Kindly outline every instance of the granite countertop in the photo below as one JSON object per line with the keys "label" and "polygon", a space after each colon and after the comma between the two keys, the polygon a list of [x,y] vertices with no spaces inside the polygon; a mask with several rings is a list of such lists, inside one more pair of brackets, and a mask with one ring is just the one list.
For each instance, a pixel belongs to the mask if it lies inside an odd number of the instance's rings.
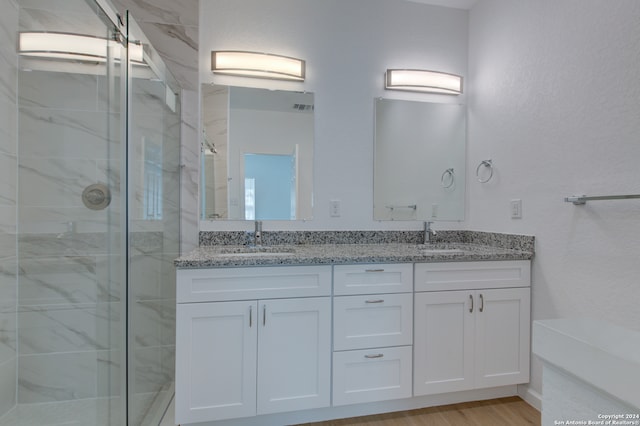
{"label": "granite countertop", "polygon": [[182,268],[234,267],[247,266],[347,264],[368,263],[405,263],[479,261],[500,260],[527,260],[533,258],[533,251],[478,244],[454,242],[448,243],[423,244],[407,243],[347,244],[313,244],[256,246],[232,245],[201,246],[190,253],[175,260],[175,267]]}

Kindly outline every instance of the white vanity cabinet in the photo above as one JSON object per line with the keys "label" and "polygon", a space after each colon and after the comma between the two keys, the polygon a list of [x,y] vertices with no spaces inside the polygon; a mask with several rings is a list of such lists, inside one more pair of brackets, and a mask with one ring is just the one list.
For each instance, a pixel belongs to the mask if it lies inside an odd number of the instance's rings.
{"label": "white vanity cabinet", "polygon": [[411,397],[413,324],[413,264],[377,264],[373,265],[338,265],[334,267],[333,330],[333,405],[336,406]]}
{"label": "white vanity cabinet", "polygon": [[184,269],[178,271],[178,294],[176,350],[176,422],[181,423],[192,423],[330,406],[331,348],[331,266],[287,267],[224,268],[212,269]]}
{"label": "white vanity cabinet", "polygon": [[309,421],[361,415],[374,402],[379,402],[382,412],[423,407],[434,403],[431,395],[438,394],[438,404],[513,395],[517,384],[529,380],[530,314],[530,260],[500,261],[458,262],[229,267],[177,269],[176,379],[176,423],[181,424],[222,421],[230,425],[297,424]]}
{"label": "white vanity cabinet", "polygon": [[529,381],[530,315],[530,261],[488,261],[486,262],[428,263],[415,265],[414,396],[434,394],[523,383]]}

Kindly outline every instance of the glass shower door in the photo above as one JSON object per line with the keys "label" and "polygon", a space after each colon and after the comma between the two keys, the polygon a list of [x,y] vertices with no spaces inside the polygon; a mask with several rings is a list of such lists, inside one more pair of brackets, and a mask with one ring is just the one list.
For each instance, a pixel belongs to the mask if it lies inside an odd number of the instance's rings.
{"label": "glass shower door", "polygon": [[126,309],[126,212],[123,126],[125,118],[122,97],[125,82],[122,78],[126,52],[116,27],[95,3],[82,0],[55,2],[48,0],[19,1],[18,94],[18,256],[17,403],[7,424],[24,425],[69,424],[98,425],[121,425],[126,423]]}
{"label": "glass shower door", "polygon": [[16,14],[17,44],[13,71],[0,70],[16,81],[13,107],[17,114],[16,152],[1,153],[0,160],[15,159],[16,178],[15,195],[1,204],[15,199],[16,254],[0,264],[1,285],[11,277],[6,271],[17,271],[12,291],[16,300],[3,300],[1,323],[10,325],[0,329],[0,355],[11,376],[0,375],[0,392],[12,400],[1,405],[0,426],[25,426],[59,424],[98,426],[157,425],[173,395],[175,331],[175,272],[172,260],[179,256],[179,205],[180,99],[177,85],[155,51],[130,16],[117,17],[104,0],[10,0]]}
{"label": "glass shower door", "polygon": [[178,86],[132,17],[127,15],[129,53],[141,48],[144,54],[141,62],[130,61],[128,83],[128,218],[129,237],[128,314],[128,415],[129,425],[157,425],[174,394],[175,346],[175,269],[172,261],[179,256],[180,236],[180,100],[177,90]]}

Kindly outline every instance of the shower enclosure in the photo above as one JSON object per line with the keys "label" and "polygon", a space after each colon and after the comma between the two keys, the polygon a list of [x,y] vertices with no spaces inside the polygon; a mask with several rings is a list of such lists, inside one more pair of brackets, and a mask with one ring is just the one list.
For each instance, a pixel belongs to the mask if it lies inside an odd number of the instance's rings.
{"label": "shower enclosure", "polygon": [[0,425],[158,425],[173,395],[175,328],[175,276],[172,260],[179,255],[180,231],[180,105],[179,88],[129,13],[118,15],[106,0],[0,0],[2,41],[0,49],[0,175]]}

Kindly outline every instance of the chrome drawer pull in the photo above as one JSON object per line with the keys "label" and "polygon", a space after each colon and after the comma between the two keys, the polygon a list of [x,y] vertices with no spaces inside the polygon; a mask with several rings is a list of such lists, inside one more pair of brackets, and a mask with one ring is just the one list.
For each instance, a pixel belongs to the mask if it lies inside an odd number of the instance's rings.
{"label": "chrome drawer pull", "polygon": [[480,312],[482,313],[484,309],[484,301],[483,294],[480,294],[480,298],[481,304],[479,309],[479,313]]}
{"label": "chrome drawer pull", "polygon": [[365,303],[369,304],[373,304],[384,303],[384,300],[382,299],[378,299],[374,300],[366,300]]}
{"label": "chrome drawer pull", "polygon": [[251,329],[252,325],[252,306],[250,306],[249,319],[249,326]]}
{"label": "chrome drawer pull", "polygon": [[386,270],[384,269],[366,269],[365,272],[373,272],[371,273],[379,272],[383,272]]}
{"label": "chrome drawer pull", "polygon": [[369,355],[365,355],[364,357],[370,359],[381,358],[385,355],[381,354],[367,354]]}
{"label": "chrome drawer pull", "polygon": [[469,295],[470,303],[470,307],[469,312],[472,313],[473,313],[474,305],[473,296],[471,295]]}

